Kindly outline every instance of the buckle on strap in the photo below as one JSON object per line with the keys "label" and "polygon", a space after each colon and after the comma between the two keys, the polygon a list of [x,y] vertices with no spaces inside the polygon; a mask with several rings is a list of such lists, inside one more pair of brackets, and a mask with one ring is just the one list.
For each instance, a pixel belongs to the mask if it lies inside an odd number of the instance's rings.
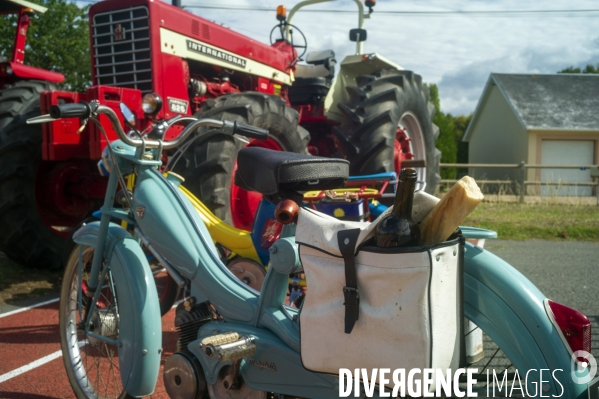
{"label": "buckle on strap", "polygon": [[[360,298],[358,289],[356,288],[344,286],[343,288],[344,298],[345,300],[344,305],[347,306],[359,306]],[[356,319],[357,321],[357,316]]]}

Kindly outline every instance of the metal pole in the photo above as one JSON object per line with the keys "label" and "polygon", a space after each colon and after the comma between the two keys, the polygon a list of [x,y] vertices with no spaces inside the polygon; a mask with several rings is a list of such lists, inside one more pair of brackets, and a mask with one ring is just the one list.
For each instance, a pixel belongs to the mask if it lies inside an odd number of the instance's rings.
{"label": "metal pole", "polygon": [[520,197],[519,201],[520,203],[524,203],[525,182],[525,176],[526,172],[525,165],[524,161],[521,161],[519,165],[520,171]]}
{"label": "metal pole", "polygon": [[172,5],[178,7],[178,8],[182,8],[182,4],[181,0],[172,0]]}
{"label": "metal pole", "polygon": [[[358,6],[359,19],[358,28],[361,29],[363,28],[364,18],[363,6],[361,0],[354,0],[355,2]],[[359,40],[361,39],[360,37],[356,44],[356,51],[358,55],[362,54],[363,50],[363,40]]]}
{"label": "metal pole", "polygon": [[597,199],[597,205],[599,206],[599,167],[598,166],[594,166],[590,168],[590,173],[591,177],[593,177],[594,182],[596,182],[598,183],[597,187],[596,185],[595,187]]}

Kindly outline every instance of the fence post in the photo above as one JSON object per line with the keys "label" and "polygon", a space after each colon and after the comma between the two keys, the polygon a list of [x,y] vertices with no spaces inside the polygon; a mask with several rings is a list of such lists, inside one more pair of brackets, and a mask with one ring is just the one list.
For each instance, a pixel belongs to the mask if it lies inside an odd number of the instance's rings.
{"label": "fence post", "polygon": [[595,191],[597,198],[597,204],[599,207],[599,171],[599,167],[595,166],[593,167],[591,167],[590,172],[591,177],[593,177],[594,182],[597,182],[598,184],[596,187],[595,185]]}
{"label": "fence post", "polygon": [[520,196],[519,201],[520,203],[524,203],[525,180],[525,165],[524,161],[521,161],[519,165],[520,171]]}

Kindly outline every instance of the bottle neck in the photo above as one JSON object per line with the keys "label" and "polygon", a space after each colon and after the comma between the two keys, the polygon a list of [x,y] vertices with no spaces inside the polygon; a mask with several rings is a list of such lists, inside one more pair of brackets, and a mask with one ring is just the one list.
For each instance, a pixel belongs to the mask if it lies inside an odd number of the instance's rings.
{"label": "bottle neck", "polygon": [[399,186],[397,194],[396,194],[393,212],[397,217],[407,219],[412,219],[412,211],[414,194],[416,182],[416,178],[407,178],[399,181]]}

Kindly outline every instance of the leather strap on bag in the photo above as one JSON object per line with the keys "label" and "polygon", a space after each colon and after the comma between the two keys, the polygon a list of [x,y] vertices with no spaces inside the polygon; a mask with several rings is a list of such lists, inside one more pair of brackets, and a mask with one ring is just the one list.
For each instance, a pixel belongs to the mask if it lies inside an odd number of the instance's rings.
{"label": "leather strap on bag", "polygon": [[343,288],[345,311],[345,333],[350,334],[355,324],[359,317],[359,304],[360,300],[357,282],[357,276],[354,253],[356,245],[361,229],[350,229],[346,230],[338,231],[337,236],[339,249],[343,257],[345,265],[345,272],[346,284]]}

